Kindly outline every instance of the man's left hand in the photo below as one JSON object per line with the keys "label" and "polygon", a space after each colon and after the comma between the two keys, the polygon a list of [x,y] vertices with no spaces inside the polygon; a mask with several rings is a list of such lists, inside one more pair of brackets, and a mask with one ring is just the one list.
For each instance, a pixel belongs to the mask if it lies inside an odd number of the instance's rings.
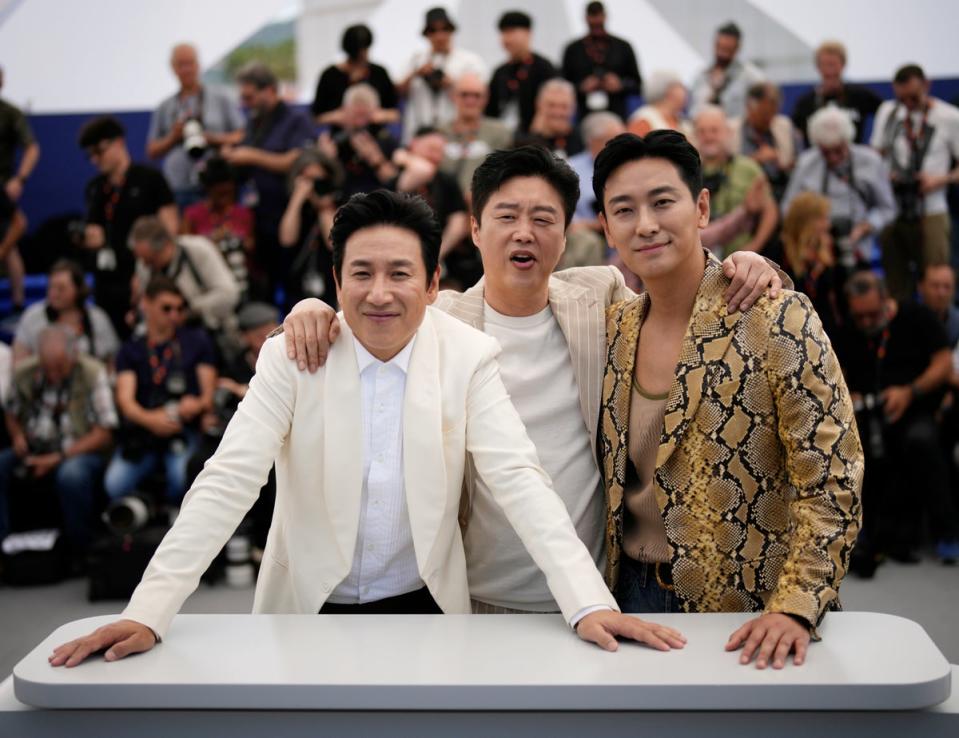
{"label": "man's left hand", "polygon": [[612,72],[607,72],[603,78],[603,86],[607,93],[619,93],[623,88],[622,80],[619,76]]}
{"label": "man's left hand", "polygon": [[793,663],[798,667],[804,663],[808,646],[811,639],[809,629],[792,617],[779,613],[767,613],[749,621],[731,635],[725,647],[725,651],[733,651],[742,647],[743,651],[740,657],[740,664],[749,664],[756,656],[756,668],[763,669],[771,662],[774,669],[784,668],[789,653],[794,653]]}
{"label": "man's left hand", "polygon": [[252,147],[246,146],[238,146],[230,148],[224,148],[221,152],[221,156],[234,166],[249,166],[254,165],[255,151]]}
{"label": "man's left hand", "polygon": [[729,313],[739,310],[747,310],[769,288],[769,297],[773,299],[777,297],[782,286],[782,281],[778,274],[763,257],[754,252],[744,251],[736,251],[723,261],[723,272],[732,281],[725,293]]}
{"label": "man's left hand", "polygon": [[649,622],[611,610],[599,610],[588,614],[577,623],[576,631],[581,639],[594,643],[608,651],[616,651],[618,647],[617,636],[628,638],[648,645],[658,650],[665,651],[683,648],[686,642],[685,637],[675,629]]}
{"label": "man's left hand", "polygon": [[62,453],[57,452],[28,456],[23,463],[30,469],[35,478],[42,478],[51,472],[60,464],[63,459]]}

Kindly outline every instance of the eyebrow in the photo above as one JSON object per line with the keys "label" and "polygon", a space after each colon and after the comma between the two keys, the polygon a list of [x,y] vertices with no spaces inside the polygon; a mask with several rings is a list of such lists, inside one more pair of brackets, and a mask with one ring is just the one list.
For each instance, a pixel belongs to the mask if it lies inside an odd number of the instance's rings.
{"label": "eyebrow", "polygon": [[[513,202],[503,202],[496,204],[493,208],[493,210],[505,210],[514,211],[520,209],[520,204]],[[552,206],[544,204],[539,204],[531,207],[530,212],[546,212],[554,215],[558,213],[558,210]]]}
{"label": "eyebrow", "polygon": [[[414,262],[408,259],[393,259],[388,262],[390,267],[405,267],[410,268],[414,266]],[[369,267],[373,266],[373,262],[366,259],[356,259],[350,261],[348,265],[350,267]]]}

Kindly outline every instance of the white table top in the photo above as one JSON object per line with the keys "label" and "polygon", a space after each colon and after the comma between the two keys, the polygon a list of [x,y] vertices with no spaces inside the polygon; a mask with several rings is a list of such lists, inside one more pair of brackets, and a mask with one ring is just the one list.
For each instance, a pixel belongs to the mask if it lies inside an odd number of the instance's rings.
{"label": "white table top", "polygon": [[96,656],[75,669],[53,668],[46,661],[54,646],[115,620],[115,615],[76,620],[56,630],[14,668],[16,699],[35,707],[128,709],[395,710],[911,710],[939,704],[951,694],[950,666],[920,625],[889,614],[828,613],[821,629],[823,642],[811,644],[805,666],[762,671],[738,664],[738,654],[723,651],[729,635],[751,616],[744,614],[657,615],[654,619],[682,630],[689,640],[685,650],[664,653],[624,641],[617,653],[608,653],[575,637],[559,616],[522,615],[508,616],[321,616],[179,615],[163,643],[149,652],[111,664]]}

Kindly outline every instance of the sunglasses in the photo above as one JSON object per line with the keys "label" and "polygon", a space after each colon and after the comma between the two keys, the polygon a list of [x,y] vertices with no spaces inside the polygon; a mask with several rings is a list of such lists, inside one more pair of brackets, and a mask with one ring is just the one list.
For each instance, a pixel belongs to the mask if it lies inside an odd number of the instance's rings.
{"label": "sunglasses", "polygon": [[186,310],[186,306],[182,303],[174,305],[172,304],[161,305],[160,309],[164,314],[177,313],[181,313]]}
{"label": "sunglasses", "polygon": [[444,25],[438,26],[431,26],[426,29],[426,34],[431,35],[436,33],[447,32],[452,33],[454,29],[450,26]]}

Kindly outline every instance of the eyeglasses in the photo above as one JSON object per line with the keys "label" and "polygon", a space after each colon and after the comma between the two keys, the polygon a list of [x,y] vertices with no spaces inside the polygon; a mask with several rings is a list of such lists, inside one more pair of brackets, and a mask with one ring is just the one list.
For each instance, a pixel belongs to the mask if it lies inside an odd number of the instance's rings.
{"label": "eyeglasses", "polygon": [[160,306],[160,310],[165,314],[175,313],[181,313],[185,311],[187,307],[182,303],[177,304],[167,304]]}
{"label": "eyeglasses", "polygon": [[468,98],[479,99],[483,97],[483,93],[476,91],[459,91],[456,96],[463,98]]}

